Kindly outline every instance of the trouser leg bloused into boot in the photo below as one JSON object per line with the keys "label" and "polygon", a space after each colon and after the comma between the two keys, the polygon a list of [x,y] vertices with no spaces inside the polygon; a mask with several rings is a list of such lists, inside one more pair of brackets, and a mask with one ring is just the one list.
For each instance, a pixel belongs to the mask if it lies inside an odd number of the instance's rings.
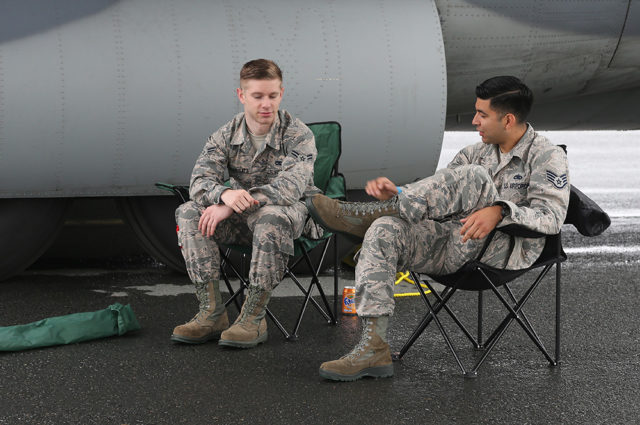
{"label": "trouser leg bloused into boot", "polygon": [[398,198],[394,197],[386,201],[378,202],[345,202],[332,199],[320,194],[318,194],[306,199],[306,204],[310,213],[316,222],[329,231],[341,233],[346,235],[353,239],[362,239],[370,225],[378,218],[384,216],[398,216]]}
{"label": "trouser leg bloused into boot", "polygon": [[294,254],[293,240],[301,234],[306,214],[305,205],[301,204],[287,207],[275,206],[265,206],[247,219],[247,224],[253,235],[252,248],[252,257],[249,275],[250,285],[246,299],[239,316],[233,325],[221,335],[219,345],[243,348],[251,348],[267,340],[267,324],[265,319],[266,309],[272,291],[279,283],[283,276],[289,256]]}
{"label": "trouser leg bloused into boot", "polygon": [[268,337],[266,319],[265,321],[266,308],[272,292],[255,285],[250,285],[248,292],[247,297],[242,307],[240,314],[232,326],[220,335],[219,345],[241,348],[250,348],[266,341]]}
{"label": "trouser leg bloused into boot", "polygon": [[175,342],[179,342],[196,344],[219,338],[222,331],[226,330],[229,326],[229,322],[227,314],[221,299],[219,287],[219,283],[216,279],[216,281],[205,283],[194,282],[196,289],[196,296],[199,302],[199,310],[192,320],[185,324],[175,327],[171,336],[171,340]]}
{"label": "trouser leg bloused into boot", "polygon": [[390,350],[386,338],[389,316],[381,316],[379,317],[362,317],[363,330],[360,340],[351,352],[337,360],[326,362],[321,365],[319,371],[320,376],[326,379],[341,381],[354,381],[366,376],[379,378],[393,376],[393,367]]}

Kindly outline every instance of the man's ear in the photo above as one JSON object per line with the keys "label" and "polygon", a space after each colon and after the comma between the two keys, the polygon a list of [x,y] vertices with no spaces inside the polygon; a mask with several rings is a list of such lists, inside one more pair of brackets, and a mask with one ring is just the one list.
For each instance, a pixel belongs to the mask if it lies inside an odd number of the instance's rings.
{"label": "man's ear", "polygon": [[238,98],[243,105],[245,103],[244,94],[242,90],[242,88],[238,88],[236,89]]}
{"label": "man's ear", "polygon": [[514,114],[510,113],[508,113],[504,116],[505,122],[505,130],[509,130],[510,129],[517,124],[517,120]]}

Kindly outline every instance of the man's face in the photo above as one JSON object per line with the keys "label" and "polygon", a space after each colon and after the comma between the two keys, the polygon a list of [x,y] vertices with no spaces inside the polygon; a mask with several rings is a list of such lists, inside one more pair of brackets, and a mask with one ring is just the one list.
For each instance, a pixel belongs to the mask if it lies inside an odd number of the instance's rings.
{"label": "man's face", "polygon": [[244,106],[245,115],[251,128],[255,123],[259,126],[269,126],[274,122],[282,97],[284,89],[279,79],[267,80],[259,80],[251,79],[241,81],[241,87],[237,89],[238,98]]}
{"label": "man's face", "polygon": [[472,122],[478,131],[484,143],[491,144],[499,144],[504,141],[506,135],[506,131],[504,123],[505,114],[496,111],[490,107],[490,99],[485,100],[477,98],[475,105],[476,112]]}

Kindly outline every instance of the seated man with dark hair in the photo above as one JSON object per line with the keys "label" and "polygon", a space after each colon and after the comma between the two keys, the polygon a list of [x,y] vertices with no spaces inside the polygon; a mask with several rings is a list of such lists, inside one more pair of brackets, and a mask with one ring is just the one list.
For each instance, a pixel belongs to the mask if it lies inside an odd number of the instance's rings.
{"label": "seated man with dark hair", "polygon": [[[365,376],[386,377],[393,375],[393,366],[386,334],[389,320],[394,308],[394,283],[396,270],[410,270],[438,275],[452,273],[480,253],[485,238],[495,227],[516,223],[545,234],[558,233],[566,216],[569,200],[568,164],[565,152],[539,134],[525,121],[533,102],[533,95],[529,88],[516,77],[501,76],[486,80],[476,88],[476,113],[472,122],[483,141],[462,149],[445,169],[437,171],[433,176],[399,187],[383,176],[367,183],[365,192],[383,202],[355,203],[335,201],[320,195],[307,199],[307,206],[315,221],[331,231],[364,238],[356,267],[356,307],[364,325],[361,339],[352,351],[337,360],[323,363],[320,367],[320,376],[330,380],[352,381]],[[497,268],[516,269],[526,268],[535,262],[543,250],[545,240],[510,236],[497,232],[481,261]]]}

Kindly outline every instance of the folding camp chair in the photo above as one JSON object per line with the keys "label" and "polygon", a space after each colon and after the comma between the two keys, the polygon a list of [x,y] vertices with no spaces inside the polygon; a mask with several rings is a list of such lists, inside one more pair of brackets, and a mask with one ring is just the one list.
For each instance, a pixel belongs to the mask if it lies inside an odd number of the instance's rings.
{"label": "folding camp chair", "polygon": [[[393,355],[394,360],[400,360],[431,322],[435,322],[455,360],[465,377],[476,377],[478,370],[515,319],[553,367],[560,363],[561,293],[561,264],[567,257],[562,248],[561,234],[547,235],[532,231],[522,226],[512,224],[492,231],[486,240],[481,252],[477,258],[464,264],[460,269],[449,275],[429,275],[432,280],[446,286],[440,295],[428,279],[420,279],[419,275],[412,271],[411,275],[415,282],[424,282],[435,298],[434,304],[430,301],[421,285],[416,285],[428,310],[401,350]],[[538,260],[531,266],[525,269],[515,270],[496,269],[480,261],[492,238],[499,231],[515,236],[534,238],[545,237],[546,241],[543,251]],[[555,264],[555,356],[551,357],[523,309],[534,291]],[[575,188],[571,186],[571,194],[566,223],[573,224],[584,236],[595,236],[603,232],[610,223],[610,219],[596,204]],[[470,371],[465,368],[448,334],[437,315],[444,309],[476,349],[485,351]],[[473,336],[448,305],[452,297],[458,291],[478,291],[477,338]],[[508,311],[507,315],[484,343],[483,341],[483,294],[484,290],[491,290]],[[534,269],[541,269],[536,278],[520,298],[516,299],[509,285],[514,279]],[[506,296],[499,291],[498,287],[503,287]]]}
{"label": "folding camp chair", "polygon": [[[284,278],[289,277],[305,296],[295,324],[290,333],[279,320],[268,307],[265,312],[288,340],[298,339],[298,331],[307,307],[310,302],[329,324],[336,324],[338,305],[338,254],[337,237],[326,231],[320,239],[314,240],[302,236],[294,241],[295,254],[285,270]],[[338,162],[341,152],[341,128],[338,122],[322,122],[307,124],[314,134],[318,154],[314,166],[314,184],[323,191],[325,195],[334,198],[344,199],[346,192],[345,180],[338,170]],[[246,274],[246,264],[251,254],[251,246],[226,245],[221,247],[221,275],[231,295],[225,302],[225,307],[233,302],[240,311],[242,294],[249,284]],[[333,241],[333,261],[334,295],[333,310],[330,306],[318,277],[326,256],[331,241]],[[306,289],[292,270],[304,260],[312,280]],[[158,187],[173,191],[184,203],[189,199],[188,188],[184,186],[175,186],[159,183]],[[317,247],[321,252],[319,258],[314,264],[309,252]],[[230,275],[238,279],[241,284],[234,290],[231,284]],[[240,265],[233,263],[232,251],[240,254]],[[323,306],[313,296],[314,288],[317,288]]]}

